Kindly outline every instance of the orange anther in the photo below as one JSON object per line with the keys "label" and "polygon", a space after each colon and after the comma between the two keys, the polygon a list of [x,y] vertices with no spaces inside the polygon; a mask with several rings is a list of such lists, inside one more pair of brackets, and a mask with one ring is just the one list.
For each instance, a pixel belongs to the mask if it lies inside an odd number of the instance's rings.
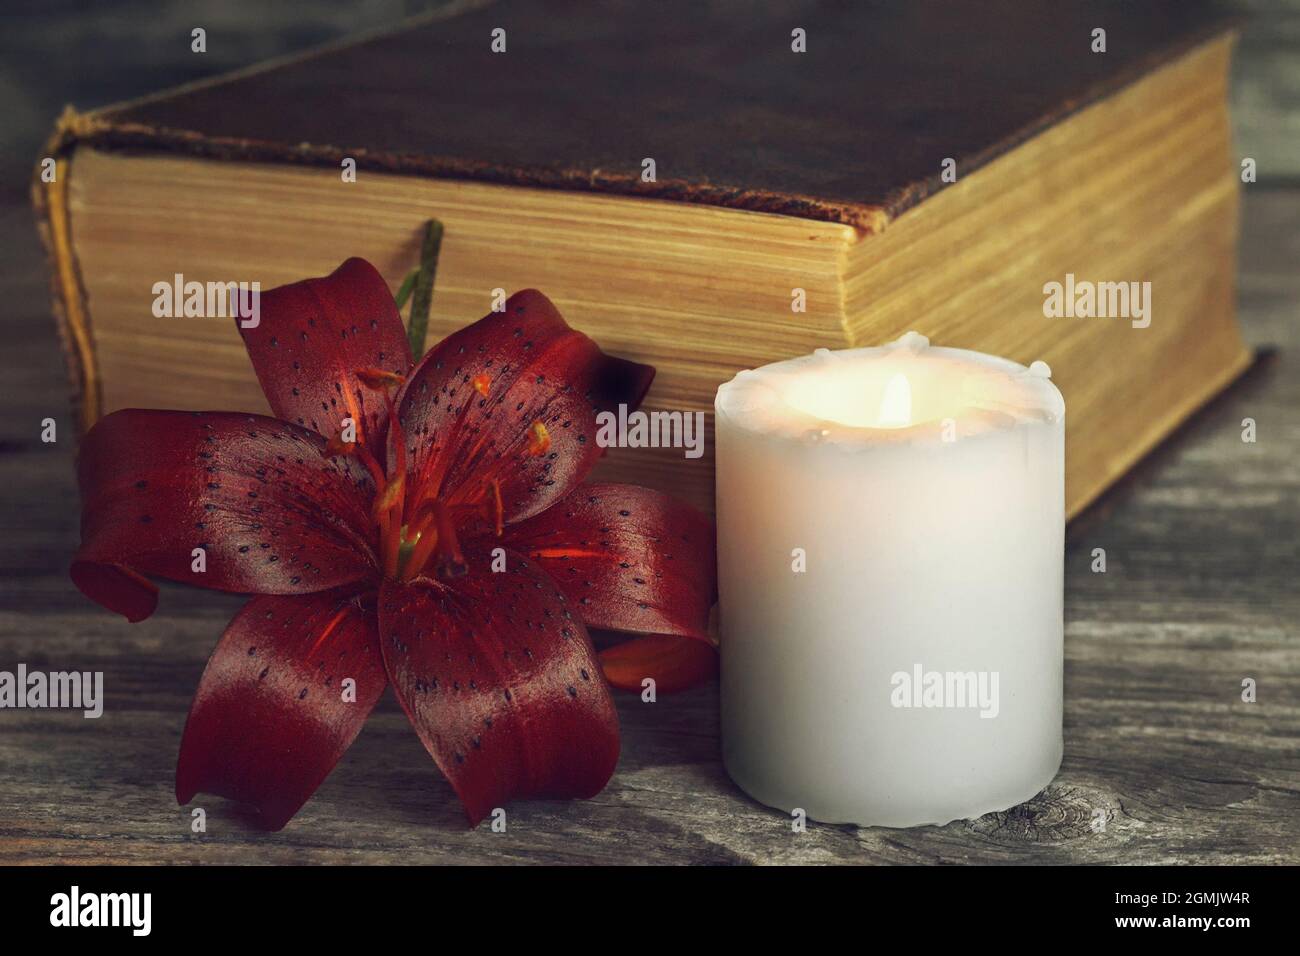
{"label": "orange anther", "polygon": [[405,381],[404,376],[394,372],[374,367],[363,367],[355,370],[355,376],[369,389],[381,391],[390,387],[399,386]]}
{"label": "orange anther", "polygon": [[529,453],[537,458],[549,450],[551,443],[549,431],[541,421],[535,420],[531,424],[528,436]]}
{"label": "orange anther", "polygon": [[328,456],[351,455],[355,451],[356,443],[343,441],[341,433],[329,439],[325,451]]}
{"label": "orange anther", "polygon": [[375,497],[373,505],[373,512],[377,519],[384,515],[401,500],[405,489],[405,482],[403,476],[399,475],[396,480],[386,483]]}

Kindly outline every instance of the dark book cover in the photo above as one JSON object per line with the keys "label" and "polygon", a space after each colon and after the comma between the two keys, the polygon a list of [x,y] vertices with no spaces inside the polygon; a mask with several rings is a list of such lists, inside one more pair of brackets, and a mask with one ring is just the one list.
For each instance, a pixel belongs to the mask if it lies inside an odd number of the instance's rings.
{"label": "dark book cover", "polygon": [[[1214,6],[1200,2],[975,2],[817,2],[780,7],[733,1],[691,5],[690,16],[678,16],[670,5],[619,0],[505,1],[457,7],[381,35],[65,120],[62,146],[82,141],[101,148],[171,149],[218,158],[331,165],[352,156],[361,168],[531,186],[621,193],[775,213],[874,228],[938,189],[942,160],[951,157],[965,174],[1232,25]],[[642,181],[642,161],[655,159],[655,182]],[[1105,30],[1105,52],[1093,52],[1096,29]]]}

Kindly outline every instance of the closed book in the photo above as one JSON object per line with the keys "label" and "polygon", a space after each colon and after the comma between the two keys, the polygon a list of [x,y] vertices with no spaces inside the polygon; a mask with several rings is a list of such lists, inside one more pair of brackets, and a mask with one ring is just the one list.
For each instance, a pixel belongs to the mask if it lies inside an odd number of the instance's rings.
{"label": "closed book", "polygon": [[[55,301],[83,426],[121,406],[267,411],[233,320],[156,316],[153,287],[160,281],[283,283],[329,272],[350,255],[370,259],[395,289],[418,260],[425,222],[435,217],[445,228],[431,310],[429,342],[486,314],[501,294],[535,286],[608,351],[658,368],[647,409],[710,413],[716,387],[742,369],[824,348],[880,345],[914,329],[938,344],[1049,364],[1067,403],[1067,513],[1074,515],[1250,363],[1233,314],[1239,171],[1231,146],[1226,96],[1233,27],[1210,7],[1194,3],[802,3],[780,8],[749,3],[511,2],[461,5],[372,36],[94,112],[66,111],[52,136],[53,180],[38,167],[33,189],[50,255]],[[679,448],[626,448],[605,457],[598,476],[661,487],[712,508],[712,434],[698,458]]]}

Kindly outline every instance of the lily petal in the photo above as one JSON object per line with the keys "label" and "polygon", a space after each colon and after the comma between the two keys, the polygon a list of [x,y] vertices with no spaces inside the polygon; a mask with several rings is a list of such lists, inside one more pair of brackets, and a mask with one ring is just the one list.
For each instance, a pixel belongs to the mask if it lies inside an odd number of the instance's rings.
{"label": "lily petal", "polygon": [[649,635],[635,638],[601,651],[599,657],[606,678],[612,686],[621,690],[641,691],[643,679],[653,678],[657,693],[670,693],[689,688],[712,679],[718,674],[718,656],[714,647],[703,641],[670,635]]}
{"label": "lily petal", "polygon": [[472,562],[468,574],[446,583],[423,579],[410,583],[384,582],[379,605],[382,652],[396,695],[429,753],[460,797],[471,826],[513,798],[589,798],[602,790],[614,770],[620,748],[617,716],[586,631],[549,577],[518,554],[506,553],[507,570],[494,574],[483,560]]}
{"label": "lily petal", "polygon": [[302,596],[255,596],[230,623],[204,670],[184,731],[176,773],[177,802],[185,805],[200,791],[250,804],[258,810],[259,822],[269,830],[280,830],[315,791],[351,744],[388,683],[380,656],[374,611],[363,611],[346,590]]}
{"label": "lily petal", "polygon": [[239,327],[260,383],[275,415],[332,438],[339,434],[344,418],[354,420],[358,437],[381,458],[383,428],[388,414],[382,393],[366,387],[356,374],[358,369],[373,368],[405,375],[412,365],[410,349],[397,307],[384,279],[368,261],[351,257],[327,277],[308,279],[270,290],[260,295],[260,322],[252,328]]}
{"label": "lily petal", "polygon": [[[80,451],[79,476],[82,498],[82,544],[72,563],[71,577],[86,596],[136,622],[150,615],[156,607],[157,590],[143,575],[153,575],[216,590],[266,594],[311,593],[362,580],[375,572],[369,505],[375,491],[369,474],[350,459],[326,457],[324,440],[314,433],[266,416],[129,409],[106,416],[86,435]],[[197,570],[196,548],[203,548],[202,570]]]}
{"label": "lily petal", "polygon": [[470,503],[487,494],[487,483],[498,482],[505,523],[523,520],[562,498],[587,475],[603,451],[596,443],[596,413],[624,404],[635,409],[647,392],[654,373],[653,367],[605,355],[589,337],[569,327],[551,302],[542,293],[529,289],[509,297],[502,312],[494,313],[451,335],[425,355],[397,399],[398,413],[407,442],[411,494],[431,493],[452,505]]}
{"label": "lily petal", "polygon": [[714,526],[703,514],[659,491],[631,485],[594,483],[583,485],[563,501],[543,513],[506,529],[503,544],[525,553],[556,580],[588,626],[641,633],[679,635],[708,641],[708,618],[717,593]]}

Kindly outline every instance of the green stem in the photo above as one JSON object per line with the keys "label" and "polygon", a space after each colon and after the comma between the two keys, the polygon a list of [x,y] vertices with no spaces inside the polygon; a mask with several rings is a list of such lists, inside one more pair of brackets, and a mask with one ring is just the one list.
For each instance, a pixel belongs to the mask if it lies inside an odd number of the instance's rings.
{"label": "green stem", "polygon": [[395,297],[396,304],[399,311],[404,307],[410,296],[414,288],[415,282],[419,272],[419,268],[411,270],[404,279]]}
{"label": "green stem", "polygon": [[413,356],[417,360],[423,355],[438,259],[443,233],[443,226],[437,219],[430,219],[427,224],[421,250],[420,266],[414,275],[413,290],[411,294],[411,309],[408,325],[408,336]]}

